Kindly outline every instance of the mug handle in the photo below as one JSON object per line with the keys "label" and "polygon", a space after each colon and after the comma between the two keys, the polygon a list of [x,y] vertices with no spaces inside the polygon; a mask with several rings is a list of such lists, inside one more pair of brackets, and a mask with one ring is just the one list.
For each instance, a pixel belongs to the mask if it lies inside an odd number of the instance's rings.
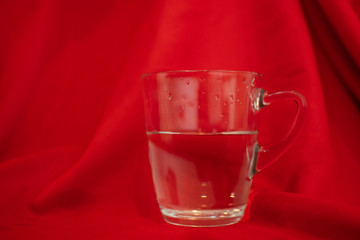
{"label": "mug handle", "polygon": [[[300,130],[303,120],[304,115],[304,111],[306,107],[306,102],[304,97],[299,93],[295,91],[283,91],[272,93],[267,93],[264,89],[256,88],[253,93],[253,107],[255,111],[258,111],[264,107],[276,102],[281,101],[292,101],[296,103],[296,114],[293,122],[291,127],[285,136],[281,141],[274,145],[267,147],[262,147],[257,143],[255,144],[254,153],[250,165],[250,171],[249,175],[251,179],[255,174],[272,164],[280,158],[289,148],[294,141]],[[259,168],[257,165],[257,161],[259,155],[263,158],[267,159],[266,164]]]}

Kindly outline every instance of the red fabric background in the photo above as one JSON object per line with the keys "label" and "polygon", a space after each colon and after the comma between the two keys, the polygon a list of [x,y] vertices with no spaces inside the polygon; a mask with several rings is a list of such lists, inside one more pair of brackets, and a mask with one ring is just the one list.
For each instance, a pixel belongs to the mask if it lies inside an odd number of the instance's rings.
{"label": "red fabric background", "polygon": [[[0,1],[0,239],[236,239],[360,239],[360,155],[358,150],[360,131],[360,0],[330,1],[323,0],[227,1],[186,1],[44,0]],[[308,106],[302,130],[294,145],[277,163],[255,176],[253,187],[245,217],[241,223],[221,228],[186,228],[164,224],[157,206],[147,156],[147,144],[141,90],[141,73],[176,69],[227,69],[256,71],[264,74],[263,87],[270,92],[282,90],[297,90],[305,96]],[[284,134],[292,118],[291,106],[279,104],[262,110],[261,140],[264,145],[277,140]]]}

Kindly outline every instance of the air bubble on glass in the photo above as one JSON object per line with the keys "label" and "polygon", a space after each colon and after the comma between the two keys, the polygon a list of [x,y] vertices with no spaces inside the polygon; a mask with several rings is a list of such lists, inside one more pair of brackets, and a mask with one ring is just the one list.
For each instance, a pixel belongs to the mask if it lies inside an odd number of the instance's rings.
{"label": "air bubble on glass", "polygon": [[230,104],[233,104],[234,100],[234,96],[232,95],[230,95]]}

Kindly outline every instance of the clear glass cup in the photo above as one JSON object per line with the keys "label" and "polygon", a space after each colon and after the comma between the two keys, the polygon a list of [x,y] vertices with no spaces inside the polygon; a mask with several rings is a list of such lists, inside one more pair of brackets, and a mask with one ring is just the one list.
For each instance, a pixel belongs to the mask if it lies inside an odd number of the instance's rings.
{"label": "clear glass cup", "polygon": [[[219,226],[232,224],[238,222],[242,218],[247,202],[253,175],[260,170],[257,166],[258,157],[268,158],[264,167],[272,163],[282,155],[293,141],[299,131],[304,110],[306,104],[302,95],[293,91],[276,92],[270,94],[257,86],[261,77],[259,73],[240,71],[214,70],[184,70],[180,71],[158,72],[143,75],[143,86],[149,153],[149,157],[157,199],[164,219],[171,224],[187,226]],[[258,113],[262,108],[275,102],[284,100],[296,102],[297,110],[293,125],[284,139],[279,143],[267,148],[258,145]]]}

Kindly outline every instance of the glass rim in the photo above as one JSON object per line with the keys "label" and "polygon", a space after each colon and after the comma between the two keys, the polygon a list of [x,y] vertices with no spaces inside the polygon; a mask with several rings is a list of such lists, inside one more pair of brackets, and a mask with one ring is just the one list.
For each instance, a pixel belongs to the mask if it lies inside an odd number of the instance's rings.
{"label": "glass rim", "polygon": [[231,70],[219,69],[215,69],[211,70],[209,69],[207,70],[178,70],[160,71],[153,72],[147,73],[145,73],[141,75],[142,79],[145,79],[147,76],[159,74],[176,73],[192,73],[209,72],[219,72],[230,73],[234,73],[251,74],[262,78],[263,74],[252,71]]}

